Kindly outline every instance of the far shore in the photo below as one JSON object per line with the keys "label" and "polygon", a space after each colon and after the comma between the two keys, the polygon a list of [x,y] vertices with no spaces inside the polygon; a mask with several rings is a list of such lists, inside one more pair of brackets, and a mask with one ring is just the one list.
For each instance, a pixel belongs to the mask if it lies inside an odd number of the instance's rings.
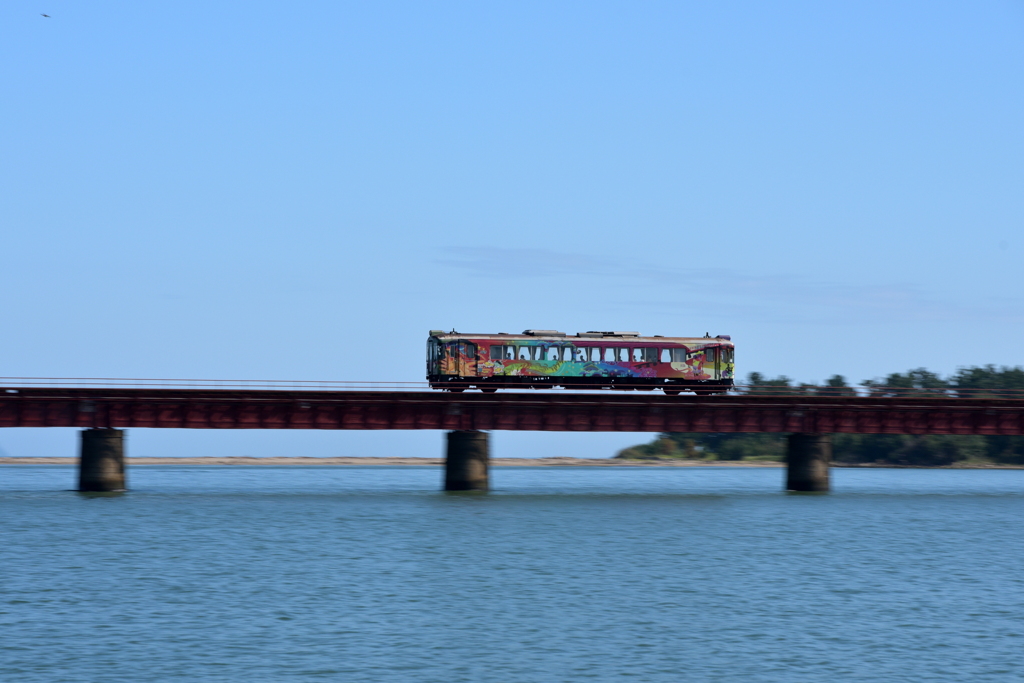
{"label": "far shore", "polygon": [[[443,466],[444,458],[394,457],[241,457],[130,457],[125,459],[128,465],[213,465],[240,466]],[[786,463],[777,461],[717,461],[676,459],[642,460],[599,458],[550,457],[546,458],[491,458],[491,466],[503,467],[683,467],[782,468]],[[977,463],[959,463],[947,466],[931,467],[886,464],[834,463],[833,467],[900,469],[1024,469],[1024,465]],[[76,465],[79,459],[66,457],[0,457],[0,465]]]}
{"label": "far shore", "polygon": [[[221,457],[126,457],[127,465],[164,465],[325,466],[444,466],[444,458],[410,457]],[[692,460],[631,460],[599,458],[550,457],[546,458],[491,458],[491,466],[529,467],[546,466],[651,467],[699,467],[716,466],[739,467],[782,467],[782,462],[719,462]],[[78,458],[58,457],[0,457],[0,464],[66,465],[77,464]]]}

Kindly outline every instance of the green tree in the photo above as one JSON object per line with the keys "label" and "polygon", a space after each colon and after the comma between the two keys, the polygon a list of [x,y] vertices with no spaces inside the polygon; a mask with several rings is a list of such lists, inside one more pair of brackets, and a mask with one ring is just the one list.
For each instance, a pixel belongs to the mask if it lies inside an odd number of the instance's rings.
{"label": "green tree", "polygon": [[824,396],[857,396],[856,390],[848,385],[845,377],[841,375],[834,375],[828,379],[823,387],[818,387],[816,394]]}
{"label": "green tree", "polygon": [[772,379],[766,377],[758,372],[751,372],[748,376],[745,389],[745,393],[752,394],[774,394],[772,395],[800,393],[800,390],[792,386],[792,380],[788,377],[783,375]]}
{"label": "green tree", "polygon": [[[987,460],[999,463],[1024,464],[1024,436],[834,434],[833,453],[836,462],[894,464],[913,466],[941,466],[969,460]],[[965,367],[948,379],[921,368],[864,382],[873,396],[967,396],[983,398],[1024,399],[1024,368],[987,366]],[[756,433],[664,433],[651,443],[624,449],[616,458],[697,458],[722,460],[765,459],[785,459],[787,437],[782,434]],[[788,376],[769,378],[761,373],[751,372],[748,377],[745,392],[749,394],[812,394],[824,396],[855,396],[858,392],[840,375],[834,375],[821,386],[802,384],[796,387]]]}
{"label": "green tree", "polygon": [[651,443],[623,449],[614,457],[625,459],[645,459],[672,458],[726,460],[734,461],[752,458],[775,460],[784,459],[786,447],[786,434],[752,433],[663,433]]}
{"label": "green tree", "polygon": [[870,388],[870,395],[879,397],[918,396],[940,396],[949,395],[949,382],[943,379],[938,375],[923,368],[919,368],[905,373],[894,373],[889,375],[884,379],[865,380],[862,384]]}
{"label": "green tree", "polygon": [[913,466],[943,466],[966,460],[984,459],[986,452],[985,437],[961,435],[899,435],[867,434],[833,434],[833,458],[836,463],[861,463],[894,464]]}
{"label": "green tree", "polygon": [[960,368],[956,374],[950,379],[950,385],[956,389],[958,395],[966,397],[993,398],[1024,398],[1024,369],[1019,367],[1013,368],[1005,367],[997,368],[991,364],[983,367],[976,367]]}

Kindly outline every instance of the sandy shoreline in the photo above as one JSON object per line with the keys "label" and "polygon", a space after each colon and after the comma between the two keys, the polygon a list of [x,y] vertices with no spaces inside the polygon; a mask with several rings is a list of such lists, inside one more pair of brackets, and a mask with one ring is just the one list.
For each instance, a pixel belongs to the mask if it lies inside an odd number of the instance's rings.
{"label": "sandy shoreline", "polygon": [[[130,457],[126,459],[128,465],[192,465],[325,466],[440,466],[444,464],[443,458],[359,457],[269,457],[265,458],[245,457],[190,457],[172,458],[150,457]],[[716,462],[687,460],[673,461],[636,461],[605,459],[590,459],[566,457],[546,458],[491,458],[491,466],[587,466],[610,467],[698,467],[717,466],[740,467],[781,467],[783,463],[771,462]],[[77,464],[77,458],[57,457],[0,457],[0,464],[64,465]]]}
{"label": "sandy shoreline", "polygon": [[[274,457],[260,458],[240,457],[183,457],[177,458],[143,457],[127,458],[127,465],[211,465],[244,466],[443,466],[443,458],[362,457]],[[490,465],[498,467],[687,467],[780,468],[786,465],[781,462],[772,462],[677,460],[619,460],[608,458],[594,459],[566,457],[545,458],[493,458]],[[986,464],[971,463],[937,467],[916,467],[904,465],[869,464],[836,464],[835,467],[896,469],[1024,469],[1024,465]],[[59,457],[0,457],[0,465],[77,465],[77,458]]]}

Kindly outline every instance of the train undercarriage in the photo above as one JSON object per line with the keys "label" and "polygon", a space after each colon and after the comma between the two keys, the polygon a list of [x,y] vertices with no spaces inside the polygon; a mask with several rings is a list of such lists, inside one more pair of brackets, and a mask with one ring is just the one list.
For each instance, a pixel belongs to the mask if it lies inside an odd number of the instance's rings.
{"label": "train undercarriage", "polygon": [[524,376],[468,377],[442,376],[429,378],[430,388],[456,392],[461,392],[471,389],[477,389],[487,393],[493,393],[500,389],[549,389],[641,391],[661,390],[667,395],[677,395],[683,392],[690,392],[700,395],[725,394],[733,385],[732,380],[682,380],[665,378],[607,377],[550,377]]}

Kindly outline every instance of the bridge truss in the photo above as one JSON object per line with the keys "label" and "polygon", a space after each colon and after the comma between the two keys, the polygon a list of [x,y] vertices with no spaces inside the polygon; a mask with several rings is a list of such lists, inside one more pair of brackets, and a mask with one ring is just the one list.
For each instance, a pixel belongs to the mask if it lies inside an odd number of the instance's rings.
{"label": "bridge truss", "polygon": [[253,389],[239,388],[12,386],[0,387],[0,427],[252,429],[381,429],[671,432],[733,432],[1024,435],[1024,399],[941,396],[838,396],[734,394],[704,397],[686,396],[669,397],[654,392],[515,392],[452,394],[411,389],[323,390],[304,388]]}

